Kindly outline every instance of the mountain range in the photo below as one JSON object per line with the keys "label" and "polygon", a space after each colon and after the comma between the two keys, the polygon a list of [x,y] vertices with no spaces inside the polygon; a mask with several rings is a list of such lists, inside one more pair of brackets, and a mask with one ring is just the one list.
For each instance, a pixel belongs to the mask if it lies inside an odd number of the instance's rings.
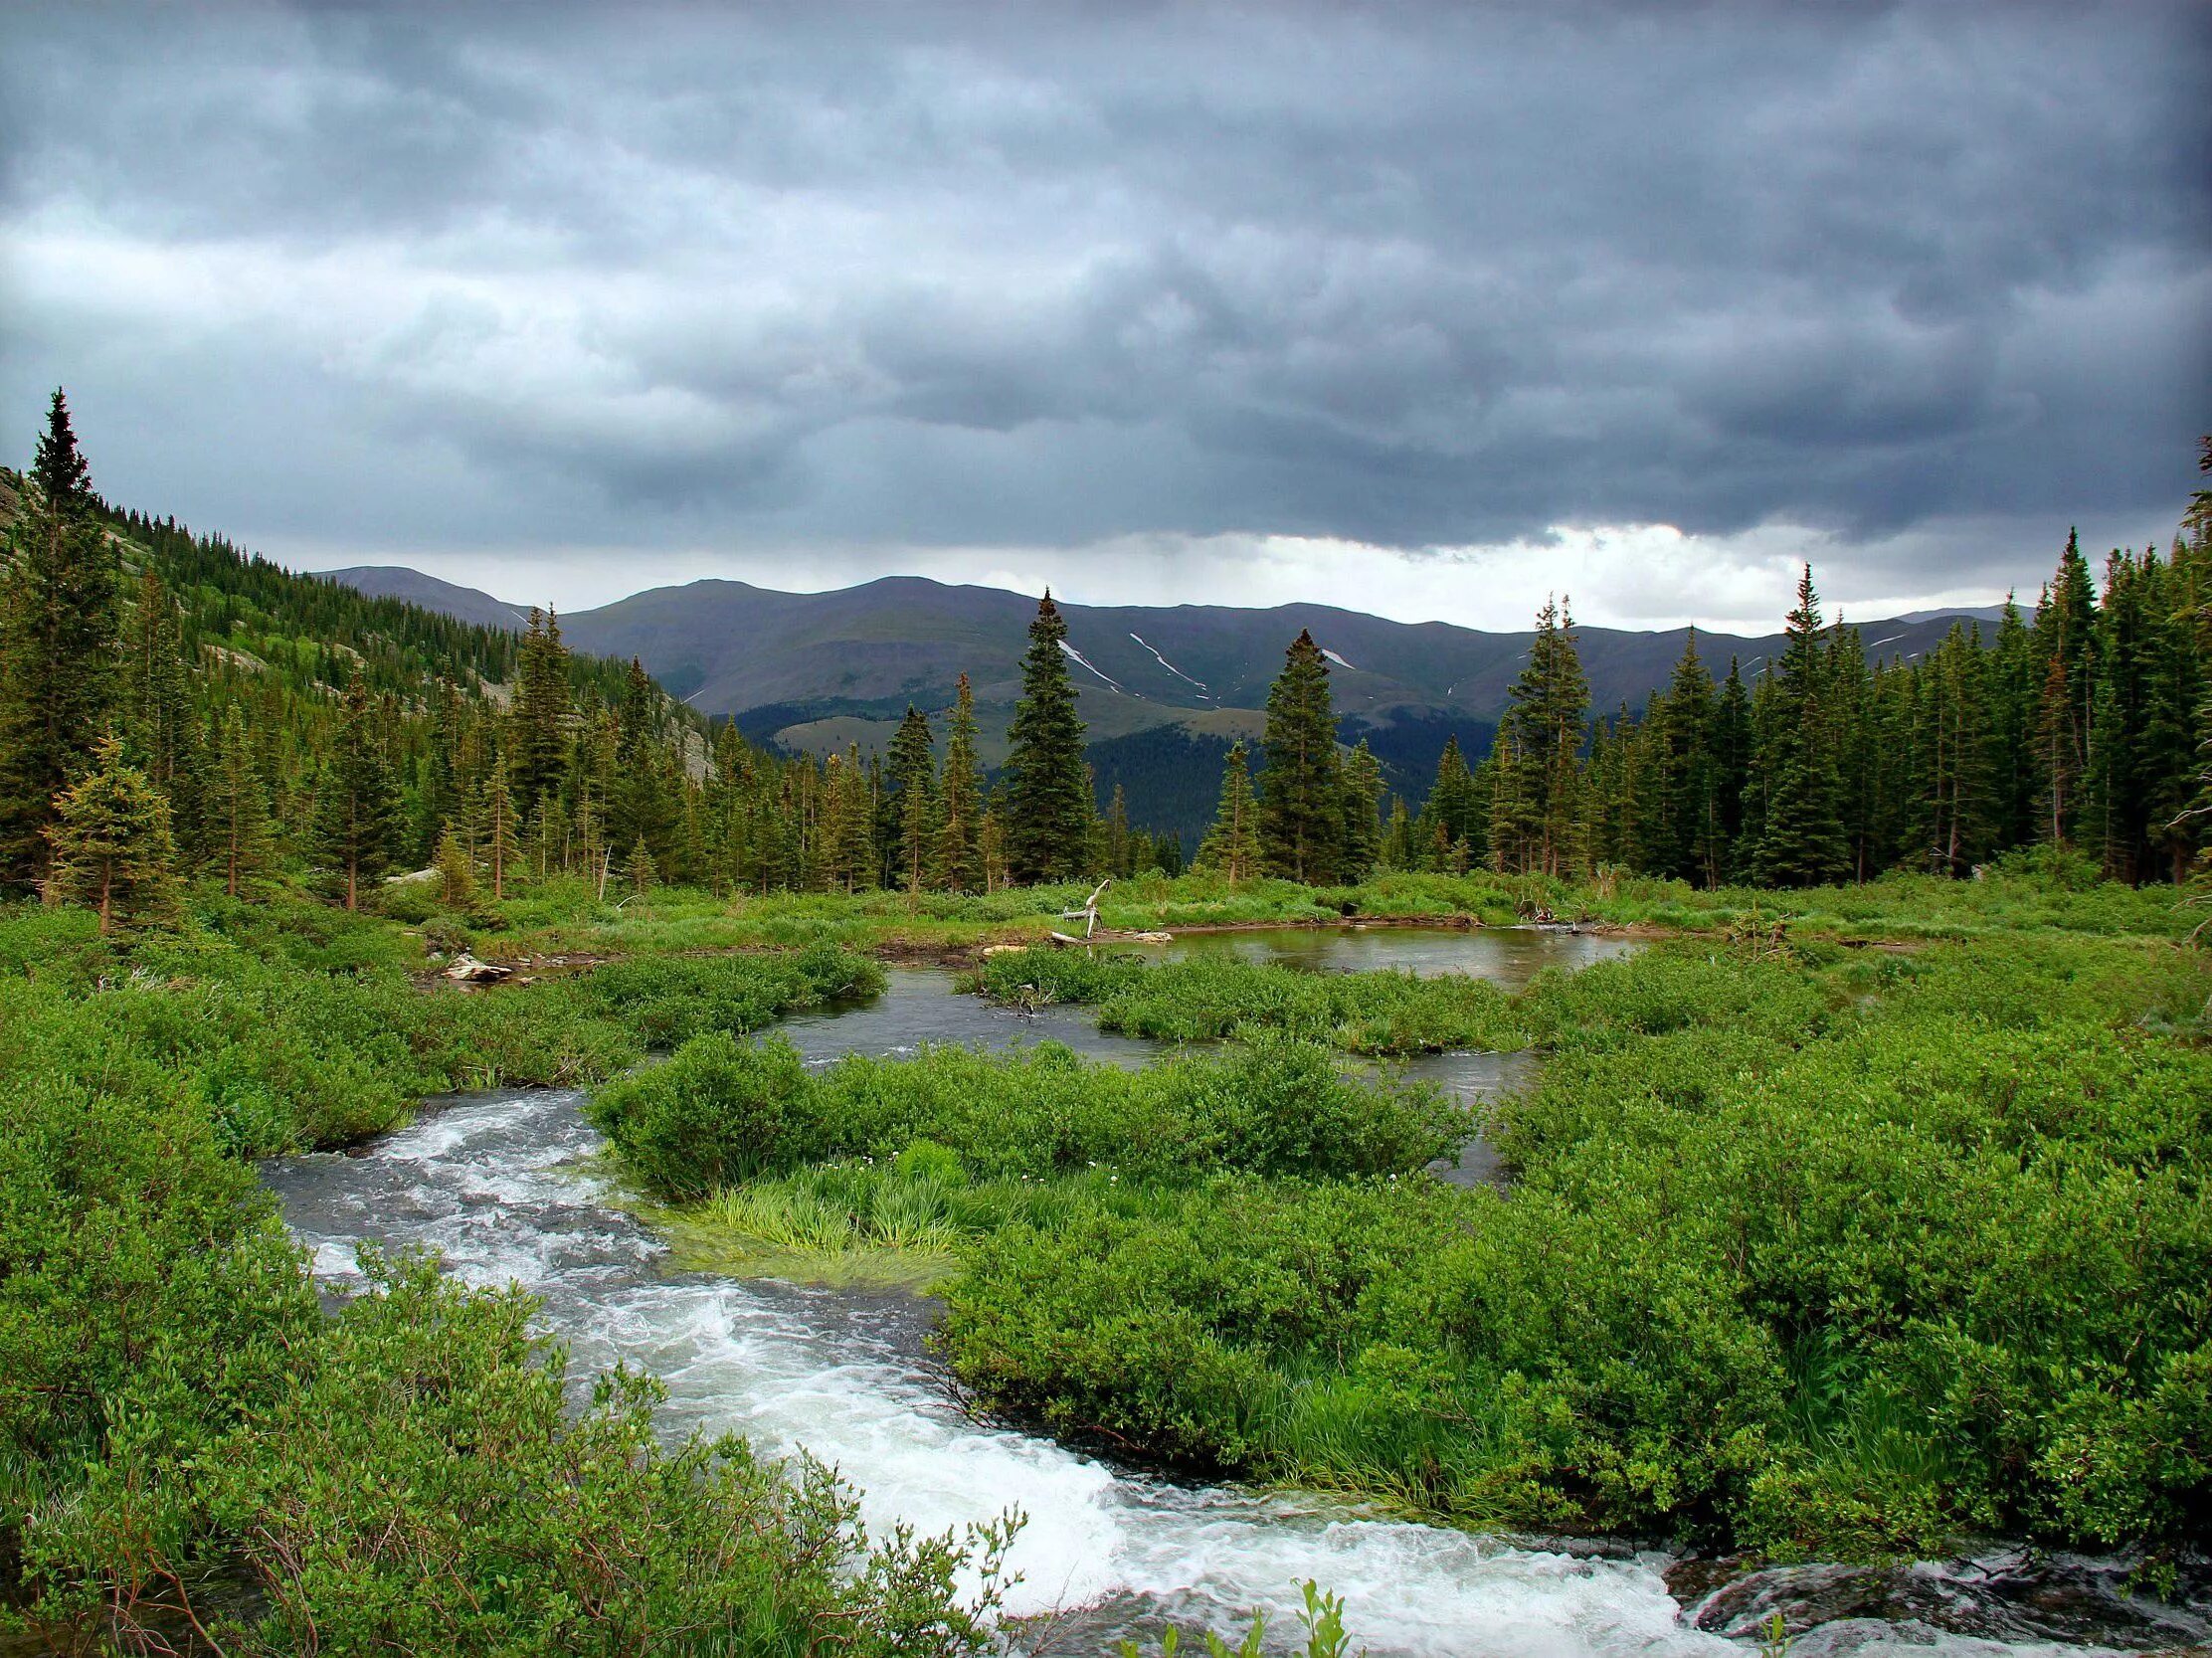
{"label": "mountain range", "polygon": [[[1341,608],[1301,604],[1258,610],[1216,606],[1063,606],[1067,652],[1102,794],[1121,781],[1157,827],[1190,834],[1210,817],[1220,755],[1231,741],[1259,735],[1267,690],[1300,629],[1309,630],[1328,655],[1344,741],[1366,740],[1384,763],[1390,786],[1417,802],[1449,736],[1474,758],[1486,752],[1533,634],[1484,632],[1442,623],[1403,624]],[[717,579],[651,590],[559,620],[565,640],[579,651],[639,659],[669,692],[705,714],[732,717],[750,739],[795,749],[883,748],[909,702],[934,715],[950,707],[959,673],[971,675],[987,764],[1001,763],[1035,600],[1004,590],[890,576],[851,588],[803,595]],[[1637,706],[1668,678],[1684,649],[1687,629],[1640,632],[1581,627],[1575,633],[1597,711]],[[327,580],[490,626],[521,628],[528,609],[404,567],[370,566],[323,572]],[[1986,623],[1989,613],[1959,609],[1862,626],[1871,656],[1910,657],[1936,645],[1956,619]],[[1735,656],[1749,678],[1781,646],[1781,636],[1699,635],[1700,648],[1718,678]]]}

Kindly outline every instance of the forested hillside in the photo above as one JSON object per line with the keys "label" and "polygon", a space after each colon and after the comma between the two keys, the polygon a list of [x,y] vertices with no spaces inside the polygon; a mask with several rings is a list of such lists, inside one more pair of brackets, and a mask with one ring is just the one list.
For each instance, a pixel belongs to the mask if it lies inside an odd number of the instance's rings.
{"label": "forested hillside", "polygon": [[[512,802],[486,792],[486,756],[500,747],[528,641],[278,567],[228,542],[98,498],[59,404],[41,455],[54,479],[9,474],[12,562],[4,717],[19,739],[7,757],[7,794],[0,807],[11,880],[38,880],[47,866],[41,835],[55,789],[83,767],[93,734],[113,730],[125,754],[164,794],[175,852],[184,868],[216,867],[235,885],[291,858],[340,870],[354,881],[428,863],[450,826],[472,837],[488,820],[513,816]],[[700,723],[622,664],[561,653],[550,661],[557,683],[534,687],[540,701],[557,689],[558,720],[587,732],[627,719],[649,728],[670,757],[704,752]],[[79,478],[80,497],[57,508],[65,473]],[[342,796],[350,823],[333,817]]]}

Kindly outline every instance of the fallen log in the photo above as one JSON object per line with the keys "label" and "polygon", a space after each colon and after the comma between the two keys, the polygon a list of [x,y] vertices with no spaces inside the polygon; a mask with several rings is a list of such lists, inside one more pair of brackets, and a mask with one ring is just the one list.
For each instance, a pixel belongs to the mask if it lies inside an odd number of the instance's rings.
{"label": "fallen log", "polygon": [[500,983],[512,977],[515,971],[512,967],[482,962],[464,952],[443,971],[445,977],[458,983]]}

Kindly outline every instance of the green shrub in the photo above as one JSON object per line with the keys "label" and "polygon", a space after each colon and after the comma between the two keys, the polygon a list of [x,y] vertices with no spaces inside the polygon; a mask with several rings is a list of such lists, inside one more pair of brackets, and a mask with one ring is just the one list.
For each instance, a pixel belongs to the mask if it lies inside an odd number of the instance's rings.
{"label": "green shrub", "polygon": [[75,1502],[42,1515],[27,1539],[38,1626],[88,1642],[105,1630],[164,1649],[163,1617],[191,1607],[212,1566],[227,1560],[258,1591],[246,1610],[196,1609],[223,1651],[246,1653],[620,1654],[837,1651],[942,1658],[987,1651],[1013,1522],[931,1540],[900,1530],[872,1545],[859,1527],[854,1500],[821,1467],[762,1464],[735,1437],[660,1448],[652,1424],[658,1384],[626,1371],[601,1380],[580,1415],[566,1407],[561,1353],[528,1331],[533,1308],[526,1296],[465,1291],[422,1261],[387,1270],[370,1260],[379,1292],[353,1301],[321,1340],[302,1343],[290,1382],[198,1446],[173,1443],[158,1418],[125,1420],[113,1453]]}
{"label": "green shrub", "polygon": [[822,1137],[807,1108],[813,1084],[797,1051],[781,1039],[747,1044],[721,1030],[691,1037],[665,1062],[599,1088],[592,1097],[589,1112],[639,1178],[653,1192],[676,1198],[695,1197],[763,1171],[791,1168],[815,1156]]}
{"label": "green shrub", "polygon": [[648,1191],[684,1199],[757,1174],[784,1172],[820,1158],[933,1158],[954,1147],[964,1169],[978,1176],[1040,1179],[1103,1165],[1133,1179],[1181,1184],[1219,1170],[1247,1170],[1279,1177],[1406,1172],[1456,1150],[1473,1128],[1465,1108],[1432,1087],[1348,1077],[1326,1051],[1269,1036],[1221,1054],[1170,1057],[1139,1073],[1084,1061],[1059,1043],[1007,1054],[940,1046],[906,1060],[853,1056],[812,1072],[776,1037],[749,1047],[712,1034],[689,1041],[668,1061],[598,1089],[590,1112]]}

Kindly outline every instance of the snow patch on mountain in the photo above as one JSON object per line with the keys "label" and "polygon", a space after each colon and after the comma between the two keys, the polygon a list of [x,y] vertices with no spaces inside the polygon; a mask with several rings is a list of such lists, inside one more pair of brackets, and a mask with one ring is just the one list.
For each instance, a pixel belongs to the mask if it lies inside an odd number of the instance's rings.
{"label": "snow patch on mountain", "polygon": [[1207,689],[1205,682],[1195,679],[1173,664],[1155,647],[1134,632],[1130,632],[1129,637],[1150,652],[1163,667],[1179,678],[1202,691]]}
{"label": "snow patch on mountain", "polygon": [[[1063,639],[1057,643],[1063,653],[1095,675],[1118,692],[1125,690],[1116,680],[1101,671]],[[1139,693],[1124,693],[1134,695]]]}

